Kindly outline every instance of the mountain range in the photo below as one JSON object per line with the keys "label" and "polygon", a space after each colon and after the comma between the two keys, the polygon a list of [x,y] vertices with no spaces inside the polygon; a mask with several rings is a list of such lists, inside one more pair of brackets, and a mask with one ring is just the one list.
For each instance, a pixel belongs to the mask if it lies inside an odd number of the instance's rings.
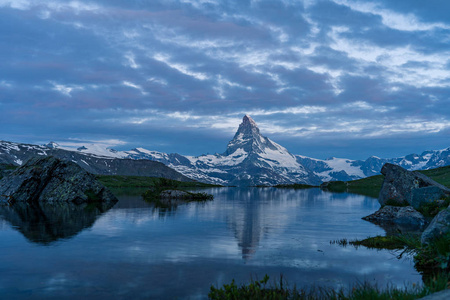
{"label": "mountain range", "polygon": [[193,180],[215,184],[245,186],[300,183],[317,185],[325,181],[343,180],[344,181],[358,179],[379,174],[382,166],[387,162],[399,165],[408,170],[421,170],[450,165],[450,148],[432,151],[425,151],[421,155],[411,154],[403,157],[386,159],[373,156],[365,160],[355,160],[339,158],[317,159],[291,153],[285,148],[266,137],[262,135],[256,123],[250,116],[246,115],[233,138],[228,144],[226,150],[221,154],[194,156],[186,156],[175,153],[170,154],[138,148],[127,151],[119,151],[94,145],[86,145],[76,148],[62,147],[52,142],[45,145],[32,145],[0,141],[0,163],[7,163],[19,165],[31,157],[37,155],[52,155],[60,158],[72,160],[90,172],[96,174],[155,176],[166,177],[179,180]]}

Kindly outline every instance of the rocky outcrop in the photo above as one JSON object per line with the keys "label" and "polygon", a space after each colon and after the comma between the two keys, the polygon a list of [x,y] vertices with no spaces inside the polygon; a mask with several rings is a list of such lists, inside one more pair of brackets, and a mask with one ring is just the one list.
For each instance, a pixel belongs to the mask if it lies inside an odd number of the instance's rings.
{"label": "rocky outcrop", "polygon": [[444,235],[450,233],[450,207],[446,209],[439,212],[433,219],[429,225],[422,234],[421,239],[422,244],[428,244],[432,240],[439,237]]}
{"label": "rocky outcrop", "polygon": [[[379,202],[383,207],[375,213],[362,219],[374,222],[391,222],[397,224],[407,224],[416,225],[422,227],[425,223],[425,218],[418,212],[414,209],[424,208],[426,204],[431,204],[437,208],[441,207],[448,202],[441,200],[450,197],[450,189],[434,181],[428,177],[418,172],[410,172],[399,166],[391,164],[385,164],[380,172],[385,175],[385,178],[379,196]],[[421,239],[422,244],[427,244],[432,240],[447,234],[450,232],[450,206],[437,214],[431,221],[422,234]],[[403,205],[408,204],[411,206],[403,207],[392,207],[385,204],[392,204]]]}
{"label": "rocky outcrop", "polygon": [[68,161],[63,161],[53,157],[36,157],[31,159],[22,166],[0,181],[0,203],[29,202],[27,203],[42,202],[50,203],[65,202],[78,204],[88,202],[117,202],[116,197],[105,187],[101,183],[97,181],[94,175],[88,173],[75,163]]}
{"label": "rocky outcrop", "polygon": [[416,228],[421,228],[426,225],[426,221],[423,215],[410,206],[402,207],[388,206],[384,206],[376,212],[370,215],[363,218],[362,219],[378,224],[383,223],[389,223],[399,225],[408,226]]}
{"label": "rocky outcrop", "polygon": [[417,209],[425,203],[429,203],[450,195],[450,189],[438,183],[426,176],[418,172],[411,172],[406,170],[399,166],[387,163],[382,168],[381,172],[385,177],[379,196],[379,202],[382,206],[389,204],[403,205],[407,204]]}

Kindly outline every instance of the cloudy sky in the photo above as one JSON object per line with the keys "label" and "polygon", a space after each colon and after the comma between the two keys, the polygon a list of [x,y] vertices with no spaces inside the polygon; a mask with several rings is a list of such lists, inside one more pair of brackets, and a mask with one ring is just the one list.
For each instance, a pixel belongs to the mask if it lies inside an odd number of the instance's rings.
{"label": "cloudy sky", "polygon": [[0,0],[0,140],[43,144],[52,141],[69,144],[101,143],[123,151],[140,146],[148,149],[192,155],[223,152],[245,114],[249,114],[258,124],[262,133],[294,153],[319,158],[335,156],[362,160],[370,156],[391,157],[450,147],[450,0],[403,0],[389,1],[311,0],[234,1],[198,0],[91,0],[82,1],[43,0]]}

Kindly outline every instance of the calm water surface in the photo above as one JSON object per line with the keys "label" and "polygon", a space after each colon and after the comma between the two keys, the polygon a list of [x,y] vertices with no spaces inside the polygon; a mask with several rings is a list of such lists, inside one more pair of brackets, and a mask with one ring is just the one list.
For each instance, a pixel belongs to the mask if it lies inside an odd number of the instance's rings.
{"label": "calm water surface", "polygon": [[268,188],[215,188],[204,191],[214,194],[216,200],[206,203],[193,203],[170,209],[160,209],[141,200],[139,193],[123,192],[119,194],[119,202],[112,208],[101,213],[94,209],[79,210],[73,207],[34,209],[28,207],[0,208],[0,296],[6,299],[28,299],[93,298],[98,299],[129,298],[171,299],[175,298],[200,299],[206,298],[210,286],[228,283],[234,278],[238,283],[248,282],[250,278],[261,278],[266,274],[276,280],[282,273],[291,286],[303,287],[312,284],[345,288],[358,281],[375,281],[380,285],[392,284],[402,286],[406,283],[419,283],[422,277],[415,271],[411,259],[398,260],[393,252],[332,245],[329,240],[364,238],[384,233],[383,229],[360,219],[380,208],[377,199],[357,195],[328,193],[317,189],[291,190]]}

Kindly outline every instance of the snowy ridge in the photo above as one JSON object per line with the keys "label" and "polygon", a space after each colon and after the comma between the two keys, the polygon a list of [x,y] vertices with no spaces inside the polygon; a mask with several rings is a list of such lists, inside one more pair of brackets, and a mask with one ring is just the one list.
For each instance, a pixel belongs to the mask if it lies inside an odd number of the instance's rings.
{"label": "snowy ridge", "polygon": [[113,149],[107,148],[103,145],[99,144],[87,144],[80,147],[78,146],[67,146],[55,144],[58,145],[53,148],[53,149],[57,148],[58,149],[62,149],[64,150],[77,152],[85,154],[93,155],[99,157],[121,158],[125,158],[127,155],[122,152],[118,151],[116,151]]}
{"label": "snowy ridge", "polygon": [[382,166],[387,162],[399,165],[408,170],[421,170],[450,165],[450,147],[441,150],[425,151],[421,155],[412,154],[397,158],[385,159],[373,156],[365,160],[354,160],[342,158],[332,158],[323,160],[299,155],[293,155],[285,148],[266,137],[262,136],[255,122],[250,116],[245,115],[233,139],[228,143],[226,151],[222,154],[195,156],[185,156],[175,153],[166,153],[139,148],[126,151],[118,151],[99,144],[91,144],[71,146],[58,144],[54,142],[44,145],[32,145],[0,141],[0,163],[6,163],[20,165],[34,155],[51,155],[55,153],[74,161],[87,168],[94,168],[97,160],[105,167],[112,168],[110,161],[117,159],[147,160],[160,162],[167,166],[192,179],[203,182],[226,185],[270,185],[296,183],[304,183],[316,185],[324,181],[342,180],[346,181],[358,179],[379,174]]}

